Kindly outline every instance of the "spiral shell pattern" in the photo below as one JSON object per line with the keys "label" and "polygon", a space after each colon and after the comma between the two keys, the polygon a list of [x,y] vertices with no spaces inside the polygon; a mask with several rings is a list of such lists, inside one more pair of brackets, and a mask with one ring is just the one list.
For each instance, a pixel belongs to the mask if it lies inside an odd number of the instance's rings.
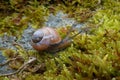
{"label": "spiral shell pattern", "polygon": [[56,44],[60,42],[61,42],[61,37],[60,36],[55,29],[48,27],[44,27],[40,29],[39,29],[33,33],[32,40],[31,39],[31,44],[33,48],[39,51],[45,50],[52,45]]}

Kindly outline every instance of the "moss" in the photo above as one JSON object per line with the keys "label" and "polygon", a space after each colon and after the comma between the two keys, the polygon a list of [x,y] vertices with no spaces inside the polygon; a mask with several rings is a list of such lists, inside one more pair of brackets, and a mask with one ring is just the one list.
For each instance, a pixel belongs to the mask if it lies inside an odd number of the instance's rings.
{"label": "moss", "polygon": [[28,75],[28,77],[24,80],[34,80],[38,79],[39,80],[46,80],[43,78],[44,77],[38,74],[34,74],[36,75]]}
{"label": "moss", "polygon": [[[38,61],[37,64],[45,63],[45,70],[40,71],[33,74],[32,73],[28,75],[25,76],[25,80],[40,80],[38,79],[45,80],[57,80],[57,79],[61,80],[65,80],[67,79],[72,80],[76,79],[77,80],[99,79],[101,80],[105,79],[108,80],[115,79],[119,80],[120,72],[120,60],[119,62],[120,56],[120,31],[119,27],[120,23],[120,13],[119,15],[120,2],[117,0],[93,0],[89,2],[88,4],[89,0],[77,0],[73,1],[65,0],[67,1],[60,0],[56,1],[54,0],[44,1],[44,0],[39,2],[39,5],[35,0],[32,2],[30,2],[29,8],[24,10],[23,11],[26,16],[25,18],[21,17],[20,20],[20,25],[24,25],[23,24],[21,20],[23,20],[23,22],[27,22],[30,21],[36,26],[41,25],[42,22],[44,22],[43,16],[47,16],[47,11],[48,9],[48,13],[53,11],[54,13],[58,10],[62,10],[67,13],[71,16],[77,19],[81,22],[88,22],[86,23],[91,29],[90,34],[81,34],[74,38],[72,43],[71,46],[64,50],[56,53],[57,54],[53,54],[48,52],[38,52],[33,50],[27,51],[26,50],[22,48],[18,48],[19,55],[23,56],[24,59],[27,60],[29,56],[33,56],[37,57]],[[15,17],[19,15],[17,14],[19,13],[15,13],[10,16],[5,17],[5,18],[0,21],[2,27],[1,28],[2,33],[6,31],[10,32],[20,29],[14,26],[19,26],[9,20],[16,18]],[[64,32],[67,33],[67,30],[62,28],[62,29],[58,29],[59,32],[64,39],[65,36]],[[18,7],[14,7],[16,3],[11,3],[13,7],[13,9],[17,11]],[[10,21],[9,25],[6,21]],[[23,27],[23,31],[24,29],[26,27]],[[97,1],[101,1],[100,3]],[[8,53],[9,55],[9,52],[5,52]],[[95,4],[98,3],[98,5]],[[56,2],[57,4],[54,3]],[[65,7],[68,6],[70,7]],[[62,33],[61,30],[63,31]]]}
{"label": "moss", "polygon": [[0,79],[3,80],[11,80],[9,78],[5,77],[6,78],[2,77]]}
{"label": "moss", "polygon": [[[37,6],[36,7],[34,3],[33,5],[31,1],[31,4],[28,0],[28,2],[25,1],[25,2],[21,0],[22,1],[18,1],[10,0],[10,2],[9,6],[13,7],[11,9],[12,12],[10,13],[5,13],[7,16],[2,17],[0,20],[0,27],[1,25],[0,30],[0,34],[2,34],[6,32],[10,35],[14,35],[18,37],[19,36],[23,33],[23,30],[27,28],[29,23],[33,23],[31,24],[35,25],[34,28],[38,28],[42,25],[43,25],[44,20],[45,22],[45,17],[47,17],[48,13],[47,9],[43,6],[41,5]],[[5,7],[5,11],[6,9],[8,7]],[[27,3],[29,2],[29,4],[25,4]],[[5,1],[4,3],[6,3]],[[5,12],[1,12],[3,13]],[[9,14],[11,15],[7,15]],[[24,7],[21,7],[22,6]]]}
{"label": "moss", "polygon": [[15,50],[7,49],[3,51],[3,55],[8,58],[13,58],[15,55]]}

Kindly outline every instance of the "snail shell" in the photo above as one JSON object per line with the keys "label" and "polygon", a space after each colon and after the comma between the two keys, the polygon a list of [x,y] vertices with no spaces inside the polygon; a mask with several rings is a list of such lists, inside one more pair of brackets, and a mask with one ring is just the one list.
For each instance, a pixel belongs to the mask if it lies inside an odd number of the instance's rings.
{"label": "snail shell", "polygon": [[61,42],[61,37],[60,36],[55,29],[48,27],[44,27],[40,29],[39,29],[33,33],[32,39],[31,42],[32,47],[37,50],[40,51],[48,49],[49,46],[56,44]]}

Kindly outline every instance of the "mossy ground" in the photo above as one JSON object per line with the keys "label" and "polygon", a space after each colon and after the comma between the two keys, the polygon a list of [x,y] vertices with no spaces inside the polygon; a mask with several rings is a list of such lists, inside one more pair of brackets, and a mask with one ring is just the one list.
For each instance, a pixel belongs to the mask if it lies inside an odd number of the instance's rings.
{"label": "mossy ground", "polygon": [[[8,32],[11,36],[11,34],[17,36],[15,35],[20,29],[19,33],[23,34],[22,33],[22,31],[27,27],[26,25],[30,22],[36,26],[37,29],[39,25],[40,26],[44,24],[42,24],[45,20],[44,16],[48,16],[49,13],[55,13],[60,10],[63,10],[63,12],[68,13],[68,17],[72,17],[76,19],[79,23],[80,22],[88,24],[86,26],[90,28],[89,34],[85,33],[79,35],[73,39],[73,42],[70,47],[62,51],[58,52],[54,54],[47,52],[38,52],[33,50],[33,51],[30,50],[28,51],[18,46],[17,45],[18,51],[18,52],[26,61],[29,55],[30,56],[36,56],[38,60],[37,64],[45,63],[45,69],[43,69],[35,73],[33,73],[25,72],[26,76],[20,75],[16,75],[18,79],[19,80],[90,80],[94,79],[103,80],[112,80],[110,79],[120,80],[120,27],[120,1],[118,0],[72,0],[74,1],[66,0],[67,1],[61,0],[56,0],[58,1],[53,0],[43,1],[45,0],[40,1],[34,0],[27,1],[21,0],[16,1],[14,0],[10,0],[9,2],[5,1],[1,1],[2,7],[0,8],[4,11],[0,13],[0,15],[9,10],[11,14],[9,16],[9,13],[4,14],[0,20],[0,33]],[[11,80],[12,77],[1,77],[1,79],[6,80]],[[9,51],[8,55],[13,52],[14,51]],[[64,38],[64,34],[60,34],[63,36]],[[11,23],[6,23],[9,22]],[[8,53],[7,51],[6,54]]]}

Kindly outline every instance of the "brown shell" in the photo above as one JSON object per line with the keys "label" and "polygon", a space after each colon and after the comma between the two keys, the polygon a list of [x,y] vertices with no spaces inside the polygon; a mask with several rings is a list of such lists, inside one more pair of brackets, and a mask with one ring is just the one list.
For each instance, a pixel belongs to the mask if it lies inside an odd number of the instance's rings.
{"label": "brown shell", "polygon": [[46,36],[47,35],[53,35],[53,38],[51,38],[51,44],[55,44],[60,42],[61,40],[61,38],[57,31],[55,29],[48,27],[44,27],[43,30]]}
{"label": "brown shell", "polygon": [[[44,27],[36,31],[40,32],[38,31],[40,31],[44,33],[44,36],[47,36],[52,35],[52,37],[48,38],[49,40],[48,41],[50,41],[49,44],[44,44],[43,42],[43,44],[35,43],[31,41],[32,43],[31,44],[33,48],[39,51],[46,50],[47,50],[50,45],[53,45],[59,43],[61,41],[61,37],[60,36],[55,29],[48,27]],[[42,41],[46,41],[47,40],[42,39],[44,40],[40,41],[42,43]],[[39,35],[41,35],[40,33]],[[33,36],[34,36],[34,35],[33,34]]]}
{"label": "brown shell", "polygon": [[31,43],[32,46],[35,50],[40,51],[46,50],[48,47],[48,45],[41,44],[43,45],[37,45],[33,43]]}

